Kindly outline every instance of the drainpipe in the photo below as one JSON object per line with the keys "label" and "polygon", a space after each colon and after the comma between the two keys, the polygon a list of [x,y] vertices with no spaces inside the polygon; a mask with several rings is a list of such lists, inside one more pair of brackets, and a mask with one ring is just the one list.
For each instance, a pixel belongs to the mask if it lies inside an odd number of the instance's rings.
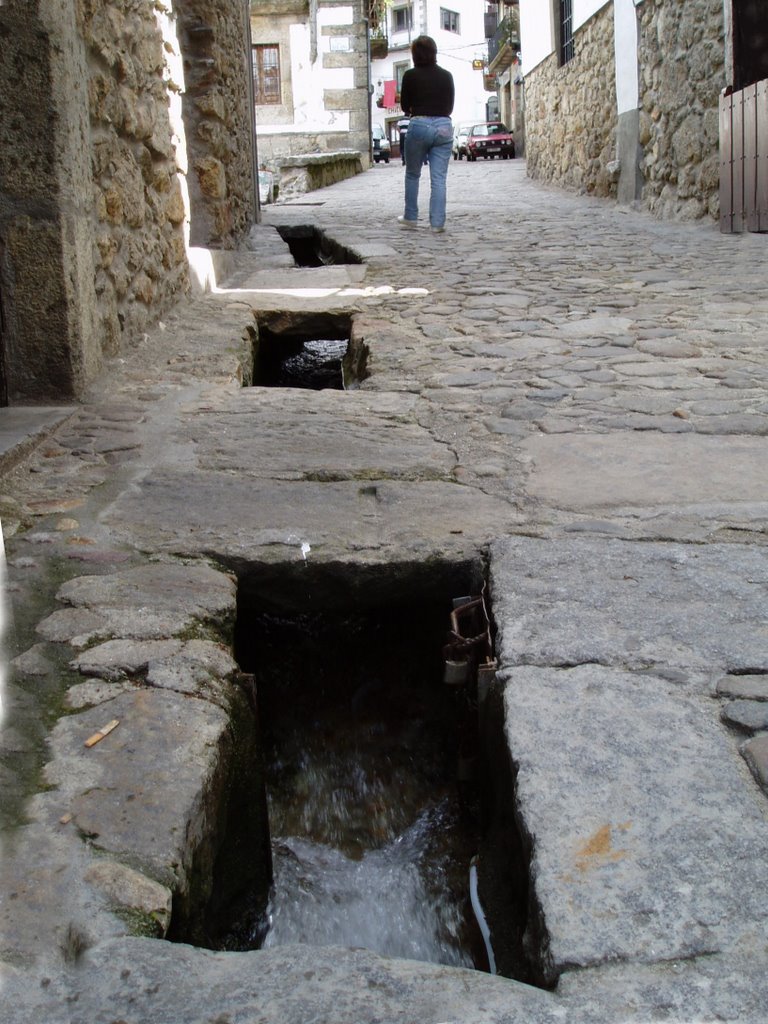
{"label": "drainpipe", "polygon": [[362,21],[365,26],[366,50],[366,84],[367,106],[368,141],[369,155],[369,166],[373,166],[372,119],[371,99],[374,91],[371,79],[371,64],[369,4],[372,0],[361,0],[361,5]]}

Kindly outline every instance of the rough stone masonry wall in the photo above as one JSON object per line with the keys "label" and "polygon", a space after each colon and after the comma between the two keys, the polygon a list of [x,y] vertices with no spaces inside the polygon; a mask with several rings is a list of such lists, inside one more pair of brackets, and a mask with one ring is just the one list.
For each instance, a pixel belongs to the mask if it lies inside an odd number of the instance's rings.
{"label": "rough stone masonry wall", "polygon": [[653,213],[663,218],[690,219],[719,216],[719,132],[718,109],[719,93],[726,83],[722,0],[689,0],[685,4],[665,0],[647,0],[639,9],[640,114],[641,170],[644,177],[643,201]]}
{"label": "rough stone masonry wall", "polygon": [[606,74],[606,54],[613,55],[613,6],[609,3],[575,33],[573,59],[561,67],[554,53],[526,76],[526,140],[527,172],[531,177],[548,181],[560,186],[601,196],[616,195],[615,175],[609,166],[616,158],[617,107],[614,74]]}
{"label": "rough stone masonry wall", "polygon": [[247,12],[243,0],[187,0],[179,10],[179,39],[184,59],[185,89],[183,107],[189,165],[188,183],[192,207],[191,244],[200,246],[231,248],[245,236],[256,218],[253,174],[253,126],[251,82],[251,56],[247,48]]}
{"label": "rough stone masonry wall", "polygon": [[[723,0],[646,0],[639,7],[640,172],[643,179],[641,202],[655,215],[668,219],[693,219],[718,216],[719,145],[718,96],[725,84]],[[529,175],[558,185],[603,196],[616,196],[615,174],[617,118],[614,75],[613,4],[608,4],[575,33],[575,58],[561,68],[554,54],[526,77],[526,142]]]}
{"label": "rough stone masonry wall", "polygon": [[[143,0],[114,0],[109,5],[97,0],[78,0],[79,27],[87,50],[90,74],[88,82],[96,255],[96,282],[105,351],[116,352],[122,334],[136,335],[180,297],[188,286],[183,226],[185,209],[177,167],[164,74],[167,61],[154,7]],[[170,80],[167,88],[181,88],[181,83]]]}
{"label": "rough stone masonry wall", "polygon": [[86,87],[87,73],[82,45],[76,31],[73,0],[40,0],[36,3],[0,5],[0,292],[3,318],[0,327],[1,376],[7,392],[0,397],[9,404],[45,402],[70,398],[81,391],[86,380],[99,370],[101,351],[95,307],[88,125]]}
{"label": "rough stone masonry wall", "polygon": [[[7,402],[55,402],[80,397],[121,341],[139,335],[185,294],[188,288],[185,187],[189,168],[191,224],[196,245],[236,248],[256,218],[246,5],[243,0],[31,0],[0,6],[0,292],[4,320],[0,326],[0,404],[7,386]],[[181,98],[188,88],[183,121]]]}

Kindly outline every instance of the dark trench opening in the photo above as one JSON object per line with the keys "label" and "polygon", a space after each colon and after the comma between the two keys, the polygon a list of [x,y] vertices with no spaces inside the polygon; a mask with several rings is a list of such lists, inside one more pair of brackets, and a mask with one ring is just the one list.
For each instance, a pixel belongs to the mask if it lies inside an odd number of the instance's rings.
{"label": "dark trench opening", "polygon": [[262,317],[257,323],[253,347],[253,366],[251,384],[255,386],[317,390],[342,390],[354,388],[367,374],[365,367],[367,352],[364,346],[352,343],[352,321],[350,316],[330,313],[311,314],[279,314]]}
{"label": "dark trench opening", "polygon": [[[527,870],[511,812],[510,780],[504,773],[503,731],[490,672],[482,686],[462,684],[457,677],[451,613],[483,586],[474,564],[393,571],[387,578],[386,569],[322,574],[302,565],[279,580],[270,570],[240,575],[235,653],[253,697],[260,735],[256,776],[264,780],[263,792],[250,789],[264,832],[238,841],[244,874],[227,906],[217,907],[204,944],[220,949],[245,950],[297,943],[369,948],[387,955],[478,969],[530,981],[523,945],[527,899]],[[233,870],[231,857],[216,869]],[[472,894],[472,863],[479,888]]]}
{"label": "dark trench opening", "polygon": [[295,263],[301,267],[315,267],[344,264],[359,265],[363,261],[351,250],[333,239],[313,225],[291,225],[287,226],[277,226],[276,230],[287,244]]}

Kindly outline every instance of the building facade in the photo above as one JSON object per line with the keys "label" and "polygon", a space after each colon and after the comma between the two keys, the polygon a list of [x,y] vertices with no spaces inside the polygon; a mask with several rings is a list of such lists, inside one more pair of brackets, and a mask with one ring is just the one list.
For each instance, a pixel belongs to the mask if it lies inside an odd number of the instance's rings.
{"label": "building facade", "polygon": [[498,117],[515,135],[517,156],[523,156],[525,151],[524,99],[520,46],[519,9],[518,0],[499,0],[498,4],[489,2],[485,17],[485,33],[488,40],[488,51],[486,75],[488,88],[495,89],[498,99]]}
{"label": "building facade", "polygon": [[719,182],[720,149],[719,102],[722,91],[734,87],[734,60],[739,38],[749,38],[754,62],[765,64],[768,45],[764,5],[748,0],[585,0],[520,0],[521,42],[525,75],[526,128],[528,173],[535,178],[625,202],[638,202],[659,217],[682,219],[717,218],[720,207]]}
{"label": "building facade", "polygon": [[369,87],[366,6],[362,0],[251,0],[251,30],[255,109],[260,163],[276,171],[282,158],[352,149],[360,152],[367,167],[370,148],[370,130],[368,110]]}
{"label": "building facade", "polygon": [[416,36],[425,34],[434,38],[438,49],[438,63],[453,75],[456,95],[453,117],[454,124],[482,122],[489,116],[488,105],[491,94],[486,91],[483,72],[487,53],[483,6],[475,0],[413,0],[406,2],[383,3],[371,0],[371,123],[382,125],[393,146],[393,153],[398,154],[399,139],[396,122],[402,117],[399,94],[403,73],[411,67],[410,43]]}

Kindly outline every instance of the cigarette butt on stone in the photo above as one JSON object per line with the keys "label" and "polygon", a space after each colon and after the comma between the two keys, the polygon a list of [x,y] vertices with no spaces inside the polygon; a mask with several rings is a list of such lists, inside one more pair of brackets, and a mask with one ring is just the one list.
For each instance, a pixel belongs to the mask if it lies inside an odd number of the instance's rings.
{"label": "cigarette butt on stone", "polygon": [[89,748],[98,743],[117,727],[119,723],[119,719],[114,719],[95,733],[93,734],[85,741],[84,746]]}

